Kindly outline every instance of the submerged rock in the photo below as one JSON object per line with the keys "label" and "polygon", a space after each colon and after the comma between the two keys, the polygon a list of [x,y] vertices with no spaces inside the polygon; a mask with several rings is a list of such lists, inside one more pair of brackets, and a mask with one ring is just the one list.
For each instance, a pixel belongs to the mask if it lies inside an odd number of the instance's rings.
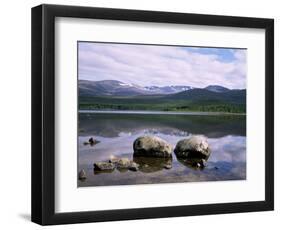
{"label": "submerged rock", "polygon": [[101,142],[97,140],[92,137],[90,138],[89,139],[89,140],[85,142],[84,141],[84,145],[91,145],[92,146],[97,144]]}
{"label": "submerged rock", "polygon": [[128,169],[131,171],[138,171],[139,169],[139,165],[137,163],[133,162],[132,162]]}
{"label": "submerged rock", "polygon": [[116,163],[116,167],[120,169],[126,169],[131,165],[131,161],[127,158],[120,158]]}
{"label": "submerged rock", "polygon": [[92,137],[91,138],[90,137],[88,141],[90,145],[95,145],[101,142],[97,140]]}
{"label": "submerged rock", "polygon": [[115,169],[115,164],[107,162],[98,162],[94,163],[94,170],[99,171],[110,171]]}
{"label": "submerged rock", "polygon": [[128,159],[129,158],[124,158],[110,157],[112,158],[108,161],[111,163],[115,165],[118,170],[125,170],[138,171],[138,169],[139,165],[133,161]]}
{"label": "submerged rock", "polygon": [[87,178],[86,173],[84,169],[82,169],[79,173],[78,177],[80,181],[81,180],[85,180]]}
{"label": "submerged rock", "polygon": [[171,145],[164,140],[158,137],[154,136],[144,136],[137,138],[134,142],[133,146],[134,152],[134,156],[152,157],[167,158],[171,158],[172,156],[173,149],[172,145]]}
{"label": "submerged rock", "polygon": [[193,136],[187,139],[180,140],[177,144],[174,151],[177,157],[180,158],[193,158],[204,159],[208,159],[209,156],[211,152],[209,145],[206,138],[203,136]]}

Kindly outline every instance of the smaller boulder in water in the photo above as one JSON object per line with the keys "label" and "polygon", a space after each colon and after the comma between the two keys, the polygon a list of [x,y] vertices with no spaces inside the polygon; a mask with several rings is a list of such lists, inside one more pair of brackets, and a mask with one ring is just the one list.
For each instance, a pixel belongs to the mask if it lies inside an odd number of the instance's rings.
{"label": "smaller boulder in water", "polygon": [[178,142],[174,151],[177,157],[180,158],[193,158],[204,159],[208,159],[209,156],[211,152],[207,139],[203,136],[192,136],[192,137],[185,139],[181,140]]}
{"label": "smaller boulder in water", "polygon": [[94,163],[94,170],[99,171],[110,171],[115,169],[115,164],[108,162],[98,162]]}

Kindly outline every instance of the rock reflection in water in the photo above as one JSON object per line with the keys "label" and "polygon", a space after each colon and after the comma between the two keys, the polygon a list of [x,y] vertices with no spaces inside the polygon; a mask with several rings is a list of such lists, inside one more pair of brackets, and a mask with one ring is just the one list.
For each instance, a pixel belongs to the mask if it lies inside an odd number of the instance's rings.
{"label": "rock reflection in water", "polygon": [[138,165],[139,163],[139,171],[143,172],[144,173],[151,173],[163,170],[164,169],[168,167],[166,166],[172,166],[172,158],[162,158],[144,157],[134,157],[133,159]]}
{"label": "rock reflection in water", "polygon": [[204,169],[206,165],[205,166],[205,161],[206,163],[208,159],[196,158],[191,157],[185,158],[179,158],[177,157],[178,162],[187,167],[191,169],[196,170],[200,169],[202,170]]}
{"label": "rock reflection in water", "polygon": [[141,129],[141,131],[145,130],[153,134],[166,134],[180,136],[184,136],[190,134],[202,134],[209,138],[222,137],[226,135],[233,135],[246,136],[246,116],[228,115],[213,116],[183,115],[174,115],[130,114],[111,114],[79,113],[79,128],[84,131],[79,133],[82,136],[92,135],[106,137],[117,137],[120,132],[127,133],[138,133]]}
{"label": "rock reflection in water", "polygon": [[[153,173],[155,172],[172,168],[173,163],[173,159],[171,158],[164,158],[144,157],[135,157],[134,156],[133,161],[139,165],[138,170],[139,171],[145,173]],[[187,158],[180,158],[176,157],[177,161],[183,165],[184,166],[194,170],[203,169],[204,169],[205,165],[202,165],[202,158],[195,158],[191,157]],[[127,172],[130,170],[126,168],[115,168],[117,169],[107,170],[93,170],[94,175],[105,174],[113,173],[116,170],[120,172],[121,173]],[[204,159],[205,163],[208,159]]]}
{"label": "rock reflection in water", "polygon": [[100,171],[102,170],[97,170],[93,169],[93,173],[94,175],[105,174],[109,174],[115,171],[113,170],[115,169],[105,170]]}

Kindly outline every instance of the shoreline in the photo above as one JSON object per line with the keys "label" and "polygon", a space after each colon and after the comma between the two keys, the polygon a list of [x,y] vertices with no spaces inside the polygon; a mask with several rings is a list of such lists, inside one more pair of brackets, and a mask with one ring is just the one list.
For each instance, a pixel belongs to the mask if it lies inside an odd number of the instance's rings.
{"label": "shoreline", "polygon": [[246,113],[237,113],[217,112],[211,112],[193,111],[187,112],[163,111],[156,111],[136,110],[94,110],[84,109],[80,109],[79,108],[78,113],[90,113],[109,114],[138,114],[157,115],[202,115],[206,116],[211,115],[209,116],[220,115],[229,115],[242,116],[246,116]]}

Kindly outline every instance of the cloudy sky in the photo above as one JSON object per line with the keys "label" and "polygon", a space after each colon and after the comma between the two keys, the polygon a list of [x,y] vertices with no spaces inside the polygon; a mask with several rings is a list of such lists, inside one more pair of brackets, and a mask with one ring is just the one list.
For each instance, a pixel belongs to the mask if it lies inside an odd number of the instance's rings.
{"label": "cloudy sky", "polygon": [[195,87],[205,87],[209,85],[221,85],[232,89],[235,88],[239,89],[246,88],[246,69],[247,65],[246,61],[246,49],[207,48],[191,47],[167,46],[137,45],[102,43],[78,42],[78,74],[79,79],[98,81],[103,80],[118,80],[126,83],[137,84],[143,86],[149,86],[154,85],[158,86],[177,85],[187,85]]}

